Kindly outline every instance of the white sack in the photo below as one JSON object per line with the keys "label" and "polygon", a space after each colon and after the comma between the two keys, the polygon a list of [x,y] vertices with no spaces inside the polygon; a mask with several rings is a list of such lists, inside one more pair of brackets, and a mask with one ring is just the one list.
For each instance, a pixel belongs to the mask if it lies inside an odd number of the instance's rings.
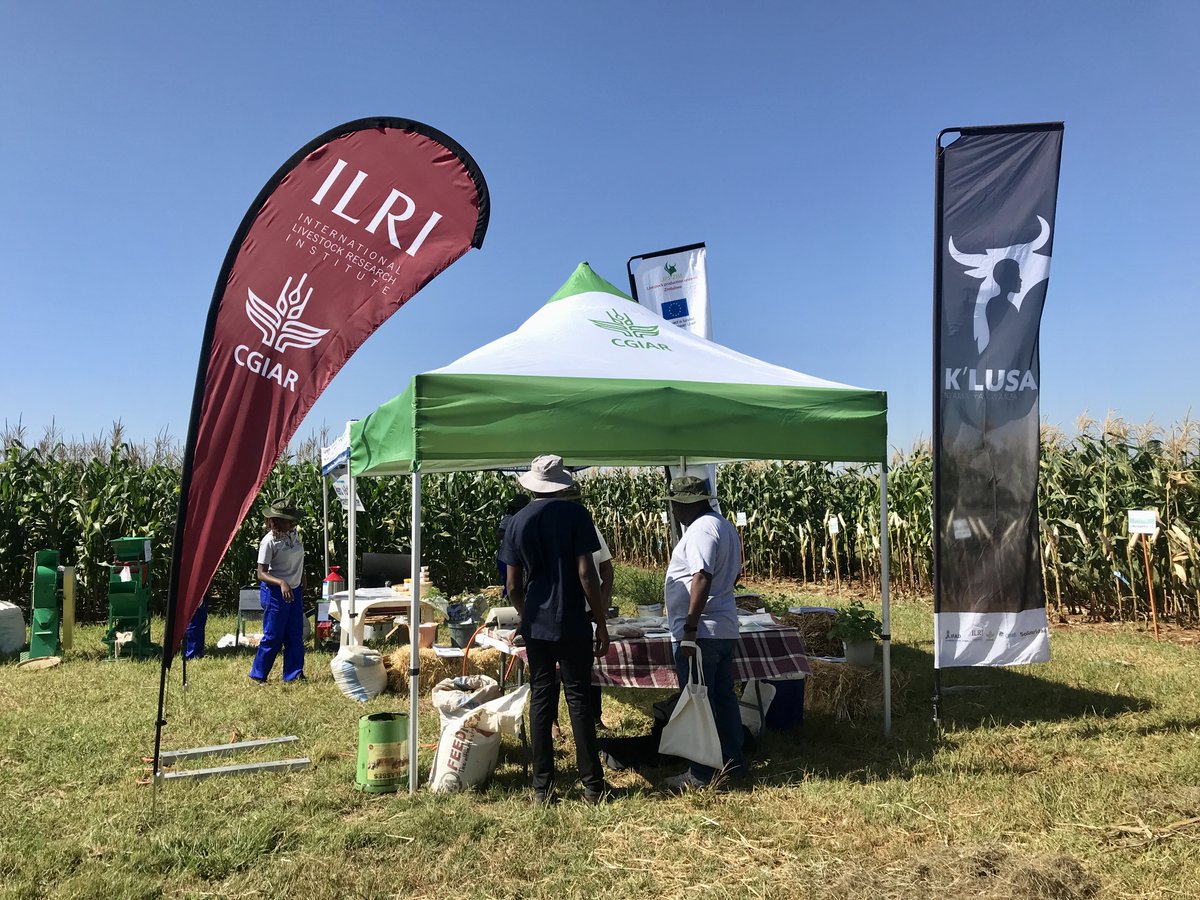
{"label": "white sack", "polygon": [[[497,679],[484,675],[473,675],[442,679],[433,688],[431,697],[433,705],[439,712],[443,731],[448,727],[451,721],[493,699],[501,695]],[[500,729],[483,727],[487,730],[496,731]]]}
{"label": "white sack", "polygon": [[517,736],[523,719],[530,692],[530,684],[525,684],[513,692],[496,698],[482,705],[472,717],[477,727],[485,731]]}
{"label": "white sack", "polygon": [[5,601],[0,601],[0,655],[17,654],[23,649],[25,642],[25,621],[19,607],[12,603]]}
{"label": "white sack", "polygon": [[476,714],[468,713],[462,717],[456,719],[442,732],[430,775],[430,789],[436,793],[452,793],[482,784],[491,776],[497,764],[500,744],[500,734],[478,729],[474,722]]}
{"label": "white sack", "polygon": [[348,698],[361,702],[365,702],[380,694],[386,686],[387,675],[382,658],[378,652],[368,648],[356,647],[342,649],[331,661],[330,665],[336,685]]}

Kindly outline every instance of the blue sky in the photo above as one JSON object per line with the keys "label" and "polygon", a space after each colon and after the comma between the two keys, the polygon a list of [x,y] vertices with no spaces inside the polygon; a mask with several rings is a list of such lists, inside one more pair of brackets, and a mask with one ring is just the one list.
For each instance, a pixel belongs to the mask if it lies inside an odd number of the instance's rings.
{"label": "blue sky", "polygon": [[408,379],[512,330],[553,293],[581,259],[621,287],[630,255],[700,240],[708,244],[715,339],[740,351],[816,375],[889,392],[891,442],[902,449],[929,432],[934,140],[940,128],[958,125],[1064,120],[1066,127],[1053,266],[1042,330],[1042,415],[1070,431],[1082,411],[1168,425],[1187,415],[1196,393],[1199,102],[1200,3],[461,3],[295,3],[5,4],[0,45],[1,117],[0,305],[8,334],[0,361],[0,422],[24,424],[33,439],[53,420],[68,437],[91,437],[120,419],[136,440],[186,432],[201,332],[218,270],[236,226],[263,183],[300,145],[336,124],[371,114],[425,121],[454,137],[476,158],[490,186],[493,216],[485,244],[446,271],[365,343],[310,412],[298,435],[364,415],[403,389]]}

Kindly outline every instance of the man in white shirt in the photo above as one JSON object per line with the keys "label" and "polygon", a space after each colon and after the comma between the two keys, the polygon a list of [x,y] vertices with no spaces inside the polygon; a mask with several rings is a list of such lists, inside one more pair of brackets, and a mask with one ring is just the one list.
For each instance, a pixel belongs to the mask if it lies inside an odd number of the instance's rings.
{"label": "man in white shirt", "polygon": [[[688,669],[700,648],[703,673],[721,744],[725,775],[739,777],[749,774],[742,749],[743,731],[733,677],[733,658],[739,630],[734,588],[741,569],[740,539],[733,524],[711,508],[712,495],[705,480],[691,475],[671,480],[668,496],[676,518],[687,530],[671,554],[664,585],[664,597],[670,630],[675,641],[675,658],[681,687],[688,682]],[[705,786],[717,775],[714,769],[693,763],[689,770],[666,781],[669,788],[676,790]]]}

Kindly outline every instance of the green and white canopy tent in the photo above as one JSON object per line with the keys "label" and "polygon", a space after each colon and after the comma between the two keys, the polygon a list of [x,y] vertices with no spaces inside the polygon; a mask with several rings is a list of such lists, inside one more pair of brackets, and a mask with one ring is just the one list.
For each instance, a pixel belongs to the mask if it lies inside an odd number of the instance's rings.
{"label": "green and white canopy tent", "polygon": [[683,331],[630,299],[583,263],[553,298],[516,330],[437,370],[415,376],[405,391],[352,427],[351,466],[354,476],[484,469],[525,465],[540,453],[557,452],[571,465],[638,465],[718,462],[748,459],[785,459],[875,462],[883,458],[886,440],[886,394],[831,382],[752,358]]}
{"label": "green and white canopy tent", "polygon": [[[828,381],[756,359],[683,331],[631,299],[582,263],[550,300],[516,330],[439,369],[415,376],[405,391],[350,427],[350,491],[356,477],[413,474],[412,543],[413,585],[419,585],[421,473],[517,467],[544,453],[558,453],[571,466],[681,465],[753,459],[876,462],[881,464],[881,524],[886,522],[886,393]],[[885,729],[890,728],[890,671],[887,527],[883,524],[881,554],[884,635]],[[354,496],[350,496],[350,586],[354,586]],[[416,693],[411,696],[410,753],[416,749]],[[415,757],[410,764],[411,787],[416,788]],[[414,641],[412,667],[418,667]]]}

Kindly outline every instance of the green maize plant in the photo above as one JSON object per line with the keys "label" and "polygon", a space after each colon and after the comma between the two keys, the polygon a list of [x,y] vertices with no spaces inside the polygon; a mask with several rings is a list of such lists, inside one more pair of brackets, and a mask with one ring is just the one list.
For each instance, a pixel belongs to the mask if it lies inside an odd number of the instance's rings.
{"label": "green maize plant", "polygon": [[[1082,419],[1075,438],[1044,428],[1039,497],[1043,571],[1049,605],[1065,613],[1128,621],[1146,621],[1152,588],[1158,615],[1186,624],[1200,620],[1200,425],[1187,421],[1164,432],[1152,426],[1134,428],[1112,416],[1103,423]],[[26,602],[34,551],[55,548],[77,570],[81,619],[105,615],[111,539],[142,534],[153,540],[156,593],[164,597],[179,493],[180,451],[165,435],[146,445],[128,442],[119,423],[95,440],[67,442],[54,429],[32,444],[19,427],[4,434],[0,467],[0,598]],[[732,519],[745,512],[741,533],[747,577],[839,582],[852,579],[877,588],[880,544],[879,466],[755,461],[720,466],[717,487],[722,510]],[[431,474],[422,479],[423,558],[436,585],[452,594],[497,582],[495,528],[519,486],[510,475],[494,472]],[[306,580],[314,587],[324,578],[324,550],[346,575],[346,515],[330,490],[329,544],[322,547],[322,482],[318,459],[324,436],[297,444],[278,462],[242,523],[212,582],[215,609],[231,609],[238,587],[252,582],[266,503],[286,495],[302,512],[300,529],[306,545]],[[579,478],[583,500],[620,562],[661,572],[671,551],[663,468],[586,470]],[[932,584],[932,457],[927,444],[895,455],[889,464],[887,525],[894,587],[928,593]],[[411,478],[396,477],[356,481],[366,511],[357,518],[358,552],[397,552],[410,550]],[[1161,528],[1146,544],[1127,533],[1127,510],[1157,508]]]}

